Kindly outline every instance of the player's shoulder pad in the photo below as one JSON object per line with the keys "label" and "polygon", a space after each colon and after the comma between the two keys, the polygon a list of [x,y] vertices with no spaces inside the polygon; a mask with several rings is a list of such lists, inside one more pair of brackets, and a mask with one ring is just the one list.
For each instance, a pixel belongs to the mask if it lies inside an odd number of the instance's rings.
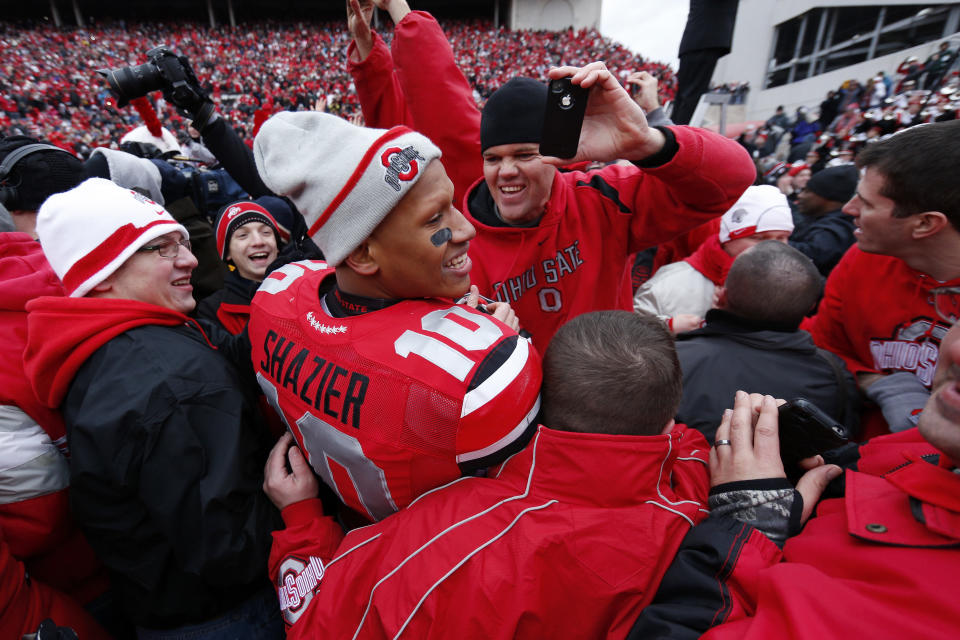
{"label": "player's shoulder pad", "polygon": [[[289,305],[296,297],[295,292],[302,286],[308,283],[315,283],[319,284],[322,280],[335,274],[335,268],[329,266],[326,262],[317,260],[305,260],[287,264],[273,271],[263,280],[252,301],[252,306],[271,307]],[[289,295],[278,295],[285,293]]]}

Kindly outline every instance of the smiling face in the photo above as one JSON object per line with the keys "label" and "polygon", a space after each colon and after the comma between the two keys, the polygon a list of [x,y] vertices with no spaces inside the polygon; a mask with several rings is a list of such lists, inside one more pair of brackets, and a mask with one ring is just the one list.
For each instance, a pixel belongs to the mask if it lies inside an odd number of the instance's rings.
{"label": "smiling face", "polygon": [[255,221],[243,225],[236,229],[230,239],[227,257],[236,267],[240,275],[246,279],[259,282],[263,280],[267,266],[276,259],[278,253],[277,240],[273,229],[270,225]]}
{"label": "smiling face", "polygon": [[552,185],[556,170],[554,166],[543,162],[538,143],[515,143],[489,147],[483,153],[484,178],[503,221],[512,225],[526,224],[538,220],[543,214],[551,193]]}
{"label": "smiling face", "polygon": [[[469,290],[471,261],[467,254],[470,240],[476,235],[475,229],[453,205],[453,185],[440,162],[435,160],[430,163],[421,178],[374,231],[366,242],[369,254],[378,267],[374,276],[378,296],[391,299],[438,297],[456,299]],[[438,237],[449,235],[449,239],[438,246],[430,239],[446,227],[451,233],[441,233]]]}
{"label": "smiling face", "polygon": [[[190,276],[198,263],[191,251],[181,245],[175,258],[161,257],[156,250],[135,252],[112,274],[93,289],[99,297],[134,300],[156,305],[186,314],[193,310],[196,304],[192,294],[193,288],[190,283]],[[179,232],[173,232],[147,242],[144,247],[156,247],[163,244],[174,243],[183,238]]]}

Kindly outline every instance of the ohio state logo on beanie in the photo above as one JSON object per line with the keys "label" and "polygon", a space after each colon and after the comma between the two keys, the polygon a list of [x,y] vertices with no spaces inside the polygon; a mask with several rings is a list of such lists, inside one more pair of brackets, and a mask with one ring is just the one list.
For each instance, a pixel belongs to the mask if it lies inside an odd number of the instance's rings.
{"label": "ohio state logo on beanie", "polygon": [[229,249],[230,240],[234,232],[240,227],[252,222],[261,222],[271,227],[278,238],[279,244],[279,225],[270,213],[263,207],[253,201],[241,201],[228,206],[220,215],[216,222],[216,238],[218,252],[222,260],[226,260]]}
{"label": "ohio state logo on beanie", "polygon": [[418,160],[425,161],[424,157],[411,145],[402,149],[398,147],[391,147],[385,150],[381,157],[381,163],[387,170],[383,180],[396,191],[401,191],[400,181],[410,182],[417,176],[419,169]]}
{"label": "ohio state logo on beanie", "polygon": [[728,241],[770,231],[792,231],[794,227],[791,212],[785,195],[776,187],[769,185],[756,185],[747,188],[738,200],[721,218],[719,240],[722,245]]}
{"label": "ohio state logo on beanie", "polygon": [[143,194],[133,190],[129,190],[130,193],[136,201],[146,205],[154,207],[154,211],[157,215],[162,216],[169,215],[163,206]]}
{"label": "ohio state logo on beanie", "polygon": [[404,126],[397,126],[388,130],[358,127],[339,117],[319,112],[281,112],[273,116],[263,125],[254,142],[254,159],[263,182],[276,194],[288,197],[304,217],[308,233],[320,248],[331,266],[338,266],[349,253],[362,243],[426,173],[430,163],[441,157],[440,149],[424,136]]}

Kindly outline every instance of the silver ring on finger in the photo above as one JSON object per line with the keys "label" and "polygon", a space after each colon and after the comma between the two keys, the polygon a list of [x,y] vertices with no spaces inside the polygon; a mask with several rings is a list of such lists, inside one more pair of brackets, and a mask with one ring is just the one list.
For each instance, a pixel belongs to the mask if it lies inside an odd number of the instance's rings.
{"label": "silver ring on finger", "polygon": [[714,444],[715,447],[718,447],[726,445],[728,446],[732,446],[732,444],[731,440],[725,439],[720,439],[722,440],[717,440]]}

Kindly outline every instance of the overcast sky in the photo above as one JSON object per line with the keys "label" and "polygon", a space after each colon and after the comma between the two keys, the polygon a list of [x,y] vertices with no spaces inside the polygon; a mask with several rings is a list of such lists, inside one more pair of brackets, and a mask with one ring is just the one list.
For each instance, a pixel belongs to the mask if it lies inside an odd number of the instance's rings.
{"label": "overcast sky", "polygon": [[678,63],[677,52],[685,24],[689,5],[688,0],[603,0],[600,31],[605,35],[626,45],[633,51],[653,60],[671,63],[676,70]]}

